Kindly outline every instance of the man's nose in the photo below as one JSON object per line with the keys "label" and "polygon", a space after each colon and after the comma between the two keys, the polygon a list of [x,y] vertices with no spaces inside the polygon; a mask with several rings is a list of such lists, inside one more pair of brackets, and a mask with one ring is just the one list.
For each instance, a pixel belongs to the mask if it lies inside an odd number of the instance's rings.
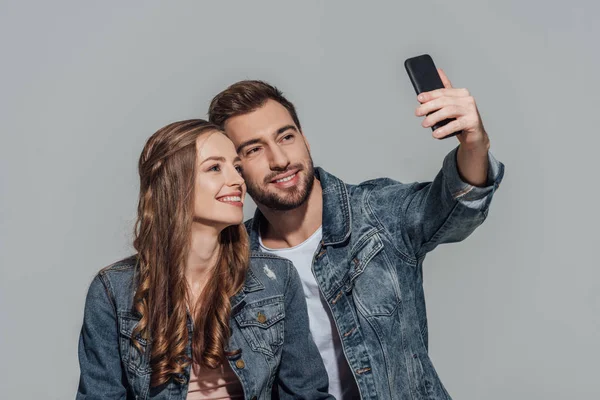
{"label": "man's nose", "polygon": [[269,165],[272,170],[284,170],[290,165],[289,159],[284,151],[279,148],[278,146],[274,146],[270,152],[270,156]]}

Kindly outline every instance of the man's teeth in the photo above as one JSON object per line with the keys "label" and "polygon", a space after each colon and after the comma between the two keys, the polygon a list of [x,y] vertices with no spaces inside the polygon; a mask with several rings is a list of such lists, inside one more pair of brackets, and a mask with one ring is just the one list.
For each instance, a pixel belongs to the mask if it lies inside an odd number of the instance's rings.
{"label": "man's teeth", "polygon": [[225,202],[241,202],[241,197],[239,196],[229,196],[227,197],[221,198],[220,201]]}
{"label": "man's teeth", "polygon": [[277,180],[276,179],[276,183],[286,182],[289,181],[294,178],[296,174],[294,173],[293,175]]}

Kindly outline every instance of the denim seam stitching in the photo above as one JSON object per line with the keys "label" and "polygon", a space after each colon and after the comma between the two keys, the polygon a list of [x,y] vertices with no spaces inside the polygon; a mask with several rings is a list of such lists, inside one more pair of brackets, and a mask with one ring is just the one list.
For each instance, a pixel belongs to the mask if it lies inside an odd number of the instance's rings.
{"label": "denim seam stitching", "polygon": [[418,259],[407,255],[395,244],[395,239],[394,237],[380,220],[377,215],[372,208],[370,200],[374,190],[369,190],[365,196],[365,205],[369,212],[369,215],[373,217],[379,226],[382,231],[387,235],[391,244],[393,248],[404,260],[410,264],[416,265]]}

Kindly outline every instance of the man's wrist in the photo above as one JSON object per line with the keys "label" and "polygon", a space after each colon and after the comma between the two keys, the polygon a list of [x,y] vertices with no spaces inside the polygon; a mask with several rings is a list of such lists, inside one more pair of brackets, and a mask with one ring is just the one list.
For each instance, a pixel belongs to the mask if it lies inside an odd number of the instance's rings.
{"label": "man's wrist", "polygon": [[487,155],[490,149],[490,142],[489,137],[486,135],[479,140],[475,142],[470,143],[466,142],[459,145],[459,150],[464,153],[475,157],[480,156]]}

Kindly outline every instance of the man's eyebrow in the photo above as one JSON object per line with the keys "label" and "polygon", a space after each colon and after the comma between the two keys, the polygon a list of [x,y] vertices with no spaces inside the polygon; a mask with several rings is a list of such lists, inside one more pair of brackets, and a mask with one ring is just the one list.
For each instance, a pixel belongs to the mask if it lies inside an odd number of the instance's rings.
{"label": "man's eyebrow", "polygon": [[236,152],[239,153],[240,153],[243,148],[254,144],[260,143],[262,140],[257,138],[255,139],[251,139],[242,143],[236,148]]}
{"label": "man's eyebrow", "polygon": [[[258,138],[254,138],[256,139],[251,139],[244,142],[237,146],[236,151],[238,153],[240,153],[242,149],[248,146],[262,142],[262,139]],[[277,136],[282,134],[289,130],[292,130],[298,132],[297,128],[295,126],[290,124],[291,125],[286,125],[278,129],[277,130],[274,134],[274,136]]]}
{"label": "man's eyebrow", "polygon": [[276,135],[279,135],[289,130],[292,130],[298,132],[297,128],[293,125],[287,125],[282,127],[277,130]]}

